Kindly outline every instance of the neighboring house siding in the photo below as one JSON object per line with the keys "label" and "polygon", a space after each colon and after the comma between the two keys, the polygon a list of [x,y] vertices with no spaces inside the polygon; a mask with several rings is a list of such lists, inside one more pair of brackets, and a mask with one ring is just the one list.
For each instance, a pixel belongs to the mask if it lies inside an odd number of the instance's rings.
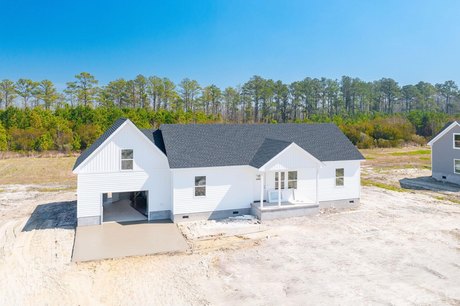
{"label": "neighboring house siding", "polygon": [[[181,214],[207,212],[214,211],[244,208],[249,209],[253,199],[255,179],[257,174],[257,170],[248,166],[235,166],[233,167],[199,168],[183,169],[176,169],[172,171],[173,191],[173,214]],[[195,176],[206,176],[206,197],[194,197],[194,182]]]}
{"label": "neighboring house siding", "polygon": [[454,159],[460,159],[460,149],[453,149],[453,136],[456,132],[460,134],[460,126],[455,126],[439,139],[433,143],[432,148],[432,169],[433,177],[441,180],[443,175],[446,176],[450,175],[450,179],[449,177],[448,180],[456,182],[456,181],[460,182],[460,175],[454,173]]}
{"label": "neighboring house siding", "polygon": [[[125,125],[113,135],[110,141],[84,163],[78,173],[78,201],[77,218],[100,216],[101,210],[101,194],[109,192],[122,192],[148,190],[149,211],[156,211],[171,210],[170,172],[166,156],[149,143],[140,132],[130,125]],[[120,165],[121,149],[133,149],[134,157],[133,170],[121,170]]]}

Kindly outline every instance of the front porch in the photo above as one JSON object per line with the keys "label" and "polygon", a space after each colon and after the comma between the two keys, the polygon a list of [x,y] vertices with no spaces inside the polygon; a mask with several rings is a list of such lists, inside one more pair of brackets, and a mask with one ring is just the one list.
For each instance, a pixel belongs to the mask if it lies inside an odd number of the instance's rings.
{"label": "front porch", "polygon": [[263,202],[261,206],[261,202],[255,202],[251,204],[251,213],[261,221],[283,218],[304,216],[317,214],[319,211],[319,205],[314,203],[294,203],[290,202],[272,203]]}
{"label": "front porch", "polygon": [[[266,158],[261,162],[257,164],[258,172],[256,180],[254,201],[251,205],[251,213],[261,220],[310,215],[315,214],[319,211],[319,169],[325,165],[313,156],[294,143],[291,143],[270,159]],[[269,148],[274,147],[273,140],[267,140],[270,144]]]}

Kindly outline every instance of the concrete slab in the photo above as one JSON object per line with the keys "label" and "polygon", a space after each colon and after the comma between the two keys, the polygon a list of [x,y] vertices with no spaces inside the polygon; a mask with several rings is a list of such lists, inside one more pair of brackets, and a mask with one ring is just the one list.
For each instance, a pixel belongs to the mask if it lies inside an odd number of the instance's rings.
{"label": "concrete slab", "polygon": [[102,225],[77,227],[76,232],[72,260],[74,262],[86,261],[134,256],[163,253],[184,252],[188,250],[188,244],[180,231],[175,224],[170,221],[157,222],[127,223],[105,223]]}
{"label": "concrete slab", "polygon": [[103,221],[106,222],[112,221],[125,222],[144,220],[147,220],[147,217],[132,207],[129,200],[123,199],[125,200],[116,201],[112,203],[103,204]]}

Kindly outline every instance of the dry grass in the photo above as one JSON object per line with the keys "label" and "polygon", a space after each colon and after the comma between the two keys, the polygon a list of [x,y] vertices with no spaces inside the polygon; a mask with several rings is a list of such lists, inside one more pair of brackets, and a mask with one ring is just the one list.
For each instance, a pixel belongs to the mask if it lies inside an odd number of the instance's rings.
{"label": "dry grass", "polygon": [[0,160],[0,185],[7,184],[54,184],[65,185],[75,187],[76,185],[76,176],[72,174],[72,169],[74,162],[75,164],[76,157],[46,157],[34,158],[22,157],[18,158],[4,159]]}

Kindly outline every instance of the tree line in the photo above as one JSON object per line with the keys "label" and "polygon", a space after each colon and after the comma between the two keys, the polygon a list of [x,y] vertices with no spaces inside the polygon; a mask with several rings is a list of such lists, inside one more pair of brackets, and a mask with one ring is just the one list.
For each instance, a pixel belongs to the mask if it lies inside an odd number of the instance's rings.
{"label": "tree line", "polygon": [[168,78],[137,76],[134,80],[117,79],[101,87],[96,77],[83,71],[60,92],[50,80],[35,81],[28,79],[0,81],[0,150],[80,150],[85,148],[119,117],[124,116],[130,118],[140,127],[157,127],[162,123],[210,123],[221,122],[244,123],[319,122],[335,122],[358,147],[393,146],[406,142],[423,143],[443,126],[447,121],[456,119],[460,109],[460,91],[454,81],[435,84],[424,82],[401,86],[390,77],[371,82],[346,76],[338,80],[323,78],[308,78],[288,84],[255,75],[242,85],[221,89],[215,85],[202,86],[195,80],[187,78],[176,84]]}
{"label": "tree line", "polygon": [[222,89],[215,85],[202,86],[195,80],[186,78],[176,85],[171,79],[154,76],[148,77],[139,74],[134,80],[117,79],[103,86],[98,86],[98,81],[91,73],[81,72],[60,92],[50,80],[35,81],[28,79],[21,79],[14,81],[6,79],[0,82],[0,107],[6,108],[13,105],[26,108],[40,105],[47,109],[53,109],[64,104],[94,107],[146,108],[156,111],[160,109],[189,112],[199,111],[209,115],[221,115],[224,120],[234,122],[286,122],[307,119],[315,115],[354,115],[360,113],[367,114],[377,112],[389,114],[419,110],[453,114],[460,111],[460,92],[457,84],[451,80],[441,83],[433,84],[421,81],[416,84],[400,86],[394,79],[386,78],[371,82],[367,82],[360,79],[344,76],[339,80],[324,78],[307,78],[287,84],[279,80],[266,79],[259,76],[254,76],[242,85]]}

